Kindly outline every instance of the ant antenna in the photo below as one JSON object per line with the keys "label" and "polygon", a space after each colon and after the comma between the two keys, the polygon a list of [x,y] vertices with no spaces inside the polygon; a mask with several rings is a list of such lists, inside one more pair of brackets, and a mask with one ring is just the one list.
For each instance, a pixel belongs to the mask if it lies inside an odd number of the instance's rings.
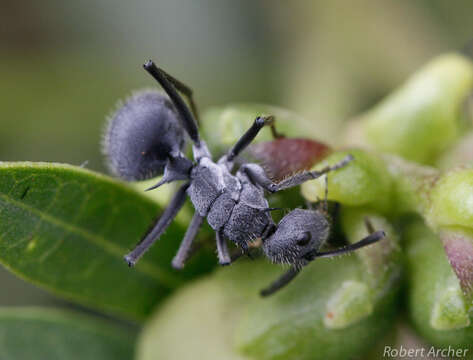
{"label": "ant antenna", "polygon": [[338,249],[325,252],[315,252],[315,251],[308,253],[305,257],[306,260],[311,261],[315,259],[315,258],[330,257],[342,255],[356,250],[374,243],[380,240],[386,236],[385,231],[377,231],[372,233],[363,239],[357,242]]}

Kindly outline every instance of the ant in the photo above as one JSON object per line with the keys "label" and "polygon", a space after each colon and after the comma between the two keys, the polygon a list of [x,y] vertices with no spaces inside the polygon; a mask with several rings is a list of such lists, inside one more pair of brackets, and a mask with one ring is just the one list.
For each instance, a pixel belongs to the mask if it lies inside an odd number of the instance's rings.
{"label": "ant", "polygon": [[[161,86],[168,96],[156,91],[145,91],[133,95],[110,119],[104,139],[104,150],[108,158],[110,170],[125,180],[142,180],[165,174],[158,183],[147,190],[155,189],[166,183],[184,180],[167,207],[151,229],[129,254],[124,257],[129,266],[134,266],[139,259],[164,232],[189,196],[195,210],[193,217],[172,263],[173,268],[182,269],[189,256],[192,244],[205,218],[215,232],[218,260],[221,265],[229,265],[231,261],[226,239],[230,240],[248,254],[250,243],[261,238],[263,251],[272,262],[290,264],[290,270],[261,293],[264,297],[270,295],[291,281],[303,267],[316,258],[339,255],[373,243],[384,237],[384,231],[374,232],[357,243],[330,252],[318,252],[329,235],[330,224],[324,210],[293,209],[276,225],[270,214],[270,209],[264,192],[273,193],[296,186],[346,166],[354,159],[350,154],[339,162],[318,171],[301,171],[276,183],[269,178],[261,166],[255,163],[244,163],[234,173],[235,159],[252,142],[263,127],[270,126],[274,136],[279,136],[275,129],[273,116],[257,117],[251,126],[225,155],[215,162],[204,140],[200,138],[198,127],[198,116],[191,89],[158,67],[150,60],[144,64],[144,68]],[[193,161],[186,158],[182,151],[185,143],[185,133],[192,142]],[[186,97],[189,107],[182,98],[180,92]]]}

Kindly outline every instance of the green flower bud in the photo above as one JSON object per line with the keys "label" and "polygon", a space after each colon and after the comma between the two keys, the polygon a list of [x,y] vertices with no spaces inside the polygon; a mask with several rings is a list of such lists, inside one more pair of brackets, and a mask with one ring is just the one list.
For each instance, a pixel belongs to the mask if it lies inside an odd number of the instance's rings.
{"label": "green flower bud", "polygon": [[469,306],[468,299],[462,291],[460,282],[451,265],[442,245],[442,241],[426,226],[419,219],[406,225],[404,233],[406,246],[408,289],[408,303],[410,316],[417,330],[432,344],[439,347],[451,346],[457,348],[469,349],[471,353],[473,347],[473,330],[471,315],[468,311]]}
{"label": "green flower bud", "polygon": [[[367,152],[352,150],[355,160],[345,168],[330,174],[329,180],[328,197],[345,205],[344,213],[362,213],[355,209],[350,211],[349,205],[363,205],[372,209],[381,209],[390,214],[399,215],[417,212],[444,241],[446,255],[460,285],[455,291],[449,291],[449,297],[440,299],[438,304],[444,304],[435,311],[432,322],[441,327],[446,326],[443,321],[447,305],[453,308],[461,302],[451,301],[453,294],[461,290],[466,297],[468,307],[473,297],[473,237],[468,234],[473,231],[473,169],[458,169],[441,175],[438,170],[406,161],[394,156],[386,156],[377,157]],[[311,201],[323,196],[325,188],[324,182],[318,179],[302,185],[302,194]],[[329,163],[345,156],[346,152],[339,152],[332,155],[324,161]],[[344,217],[344,227],[353,228],[349,220],[351,215]],[[358,184],[349,187],[351,177],[358,179]],[[380,269],[379,264],[375,264],[371,269]],[[384,284],[389,279],[382,279],[379,283]],[[377,182],[372,179],[387,179]],[[380,165],[380,160],[384,160],[384,166]],[[382,224],[379,227],[385,229],[386,225]],[[379,188],[380,184],[389,184]],[[389,203],[384,199],[390,199]]]}
{"label": "green flower bud", "polygon": [[236,308],[232,308],[228,302],[228,296],[222,290],[221,285],[212,278],[207,278],[196,281],[175,294],[150,318],[142,332],[137,345],[136,359],[141,360],[171,359],[220,360],[251,360],[246,357],[237,353],[233,348],[232,330],[239,319],[239,313]]}
{"label": "green flower bud", "polygon": [[[377,156],[366,151],[355,149],[333,153],[315,166],[311,170],[319,170],[328,165],[332,165],[344,158],[347,154],[351,154],[355,159],[344,167],[328,174],[328,199],[339,202],[344,205],[370,207],[380,211],[385,212],[391,207],[391,191],[392,185],[390,176],[382,159]],[[305,183],[301,187],[302,194],[307,199],[314,202],[325,197],[325,181],[323,176],[319,178]]]}
{"label": "green flower bud", "polygon": [[455,226],[462,226],[473,230],[473,170],[469,169],[459,169],[447,173],[440,178],[431,189],[430,198],[431,203],[428,218],[429,222],[434,224],[436,227]]}
{"label": "green flower bud", "polygon": [[[351,153],[355,159],[344,167],[328,174],[328,199],[335,201],[347,206],[362,206],[389,214],[399,215],[412,212],[416,212],[423,217],[434,230],[439,230],[443,227],[450,226],[459,226],[473,230],[473,173],[473,169],[457,169],[442,174],[437,169],[412,163],[395,156],[387,155],[378,156],[370,152],[357,149],[334,152],[312,169],[317,170],[334,163]],[[307,200],[317,201],[323,198],[325,193],[325,182],[323,176],[305,183],[301,187],[302,194]]]}
{"label": "green flower bud", "polygon": [[364,114],[353,124],[346,137],[350,144],[363,145],[379,151],[396,154],[408,159],[423,163],[433,163],[440,153],[453,143],[461,133],[462,125],[459,118],[461,114],[461,108],[465,100],[472,90],[473,84],[473,64],[471,60],[461,55],[452,53],[443,55],[434,59],[415,74],[403,85],[387,97],[371,110]]}
{"label": "green flower bud", "polygon": [[342,329],[358,322],[373,312],[373,304],[368,287],[365,283],[359,281],[347,280],[342,283],[339,289],[334,292],[327,302],[325,315],[323,319],[324,324],[327,328],[334,329]]}
{"label": "green flower bud", "polygon": [[[355,356],[360,356],[374,345],[381,335],[389,329],[394,320],[400,267],[398,246],[392,243],[395,238],[389,237],[380,242],[349,256],[338,257],[333,259],[319,259],[304,268],[300,274],[286,287],[268,298],[261,298],[258,292],[285,271],[278,266],[262,261],[240,261],[227,268],[219,270],[213,275],[178,291],[163,308],[159,310],[144,329],[138,349],[138,359],[143,360],[159,358],[226,359],[279,359],[286,358],[309,359],[344,359]],[[392,235],[393,229],[383,218],[361,211],[344,214],[348,227],[345,231],[350,241],[357,241],[368,234],[366,228],[362,231],[364,215],[368,215],[376,228],[383,223]],[[374,266],[378,266],[387,269],[386,273],[375,271]],[[182,346],[182,337],[187,339],[187,346]],[[393,280],[381,283],[381,278]],[[202,332],[202,324],[206,325],[206,330]]]}
{"label": "green flower bud", "polygon": [[456,167],[465,165],[469,165],[473,164],[473,132],[470,132],[464,136],[439,158],[437,165],[440,169],[449,170]]}

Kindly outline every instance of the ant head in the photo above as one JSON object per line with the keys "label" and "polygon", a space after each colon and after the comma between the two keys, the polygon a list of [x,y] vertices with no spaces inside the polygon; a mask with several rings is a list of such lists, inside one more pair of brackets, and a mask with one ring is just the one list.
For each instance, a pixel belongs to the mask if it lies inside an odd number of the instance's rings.
{"label": "ant head", "polygon": [[329,236],[330,224],[327,218],[321,211],[313,210],[295,209],[286,215],[279,223],[276,231],[263,242],[263,249],[267,257],[272,261],[276,263],[284,263],[294,265],[303,265],[306,261],[303,257],[312,251],[317,251]]}
{"label": "ant head", "polygon": [[158,91],[146,90],[133,95],[110,117],[103,141],[103,149],[107,157],[109,169],[116,175],[126,180],[145,180],[162,174],[169,158],[180,156],[184,143],[184,132],[178,118],[175,108],[167,97]]}

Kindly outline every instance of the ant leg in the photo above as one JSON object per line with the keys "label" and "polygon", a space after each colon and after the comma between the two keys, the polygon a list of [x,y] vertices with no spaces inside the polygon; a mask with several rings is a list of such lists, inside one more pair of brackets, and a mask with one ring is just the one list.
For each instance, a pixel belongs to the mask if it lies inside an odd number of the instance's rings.
{"label": "ant leg", "polygon": [[326,167],[318,171],[307,171],[296,174],[293,176],[283,180],[275,185],[273,191],[278,191],[300,185],[305,182],[319,177],[332,171],[337,170],[345,166],[354,159],[352,155],[348,155],[343,159],[334,165]]}
{"label": "ant leg", "polygon": [[172,266],[176,269],[182,269],[186,260],[187,260],[190,254],[191,247],[194,240],[202,224],[204,217],[200,216],[197,212],[194,215],[190,224],[181,243],[177,253],[172,261]]}
{"label": "ant leg", "polygon": [[275,121],[276,121],[273,115],[272,118],[269,124],[268,125],[270,126],[271,132],[273,139],[279,139],[287,137],[285,135],[281,133],[276,130]]}
{"label": "ant leg", "polygon": [[254,183],[259,185],[269,192],[273,193],[279,191],[299,185],[307,181],[315,179],[329,172],[334,171],[343,167],[353,160],[353,155],[348,155],[343,159],[334,165],[326,167],[318,171],[306,171],[296,174],[277,183],[275,183],[267,177],[263,169],[258,164],[247,164],[241,167]]}
{"label": "ant leg", "polygon": [[274,122],[274,116],[268,116],[266,117],[257,117],[252,125],[242,136],[237,142],[229,151],[226,156],[227,157],[227,161],[231,162],[237,156],[253,141],[263,127],[268,125],[271,126]]}
{"label": "ant leg", "polygon": [[169,205],[164,211],[155,224],[152,229],[136,246],[133,250],[124,257],[129,266],[134,266],[139,259],[152,245],[159,238],[175,217],[184,204],[186,197],[186,191],[189,186],[189,182],[181,186],[174,196]]}
{"label": "ant leg", "polygon": [[231,263],[231,259],[229,253],[227,245],[227,243],[223,234],[222,230],[218,230],[216,234],[216,239],[218,255],[219,263],[223,266],[228,265]]}
{"label": "ant leg", "polygon": [[253,163],[246,163],[241,166],[239,171],[244,172],[250,179],[253,183],[259,185],[264,189],[270,192],[275,192],[274,187],[277,186],[266,174],[264,170],[260,165]]}
{"label": "ant leg", "polygon": [[188,180],[191,169],[193,165],[191,161],[184,157],[180,156],[169,156],[167,160],[166,165],[164,169],[164,174],[158,183],[146,189],[145,191],[153,190],[159,187],[164,184],[173,182],[179,180]]}
{"label": "ant leg", "polygon": [[295,267],[291,267],[289,270],[272,283],[266,288],[260,291],[260,295],[263,297],[266,297],[273,294],[285,286],[297,276],[301,269]]}
{"label": "ant leg", "polygon": [[169,82],[180,92],[187,98],[193,114],[197,122],[198,124],[199,122],[199,115],[196,104],[194,101],[193,96],[193,92],[191,88],[162,69],[159,69],[166,77]]}
{"label": "ant leg", "polygon": [[[249,243],[247,248],[246,249],[242,249],[239,251],[238,249],[230,254],[231,261],[232,263],[237,260],[243,256],[247,256],[252,260],[256,259],[254,258],[256,257],[252,254],[252,250],[259,249],[262,245],[262,240],[260,239],[256,239],[258,240]],[[272,210],[274,209],[269,209]]]}
{"label": "ant leg", "polygon": [[201,143],[197,124],[190,110],[176,90],[176,86],[170,80],[168,75],[154,64],[153,61],[150,60],[143,65],[145,70],[161,85],[172,101],[180,115],[185,129],[191,139],[197,147],[200,147]]}
{"label": "ant leg", "polygon": [[335,250],[324,252],[311,252],[305,256],[305,260],[311,261],[316,258],[327,257],[331,257],[345,254],[354,251],[358,249],[372,244],[384,238],[386,235],[384,231],[376,231],[359,241],[353,244],[348,245]]}
{"label": "ant leg", "polygon": [[325,178],[325,185],[324,202],[323,208],[326,214],[327,212],[328,214],[328,177],[326,173]]}

